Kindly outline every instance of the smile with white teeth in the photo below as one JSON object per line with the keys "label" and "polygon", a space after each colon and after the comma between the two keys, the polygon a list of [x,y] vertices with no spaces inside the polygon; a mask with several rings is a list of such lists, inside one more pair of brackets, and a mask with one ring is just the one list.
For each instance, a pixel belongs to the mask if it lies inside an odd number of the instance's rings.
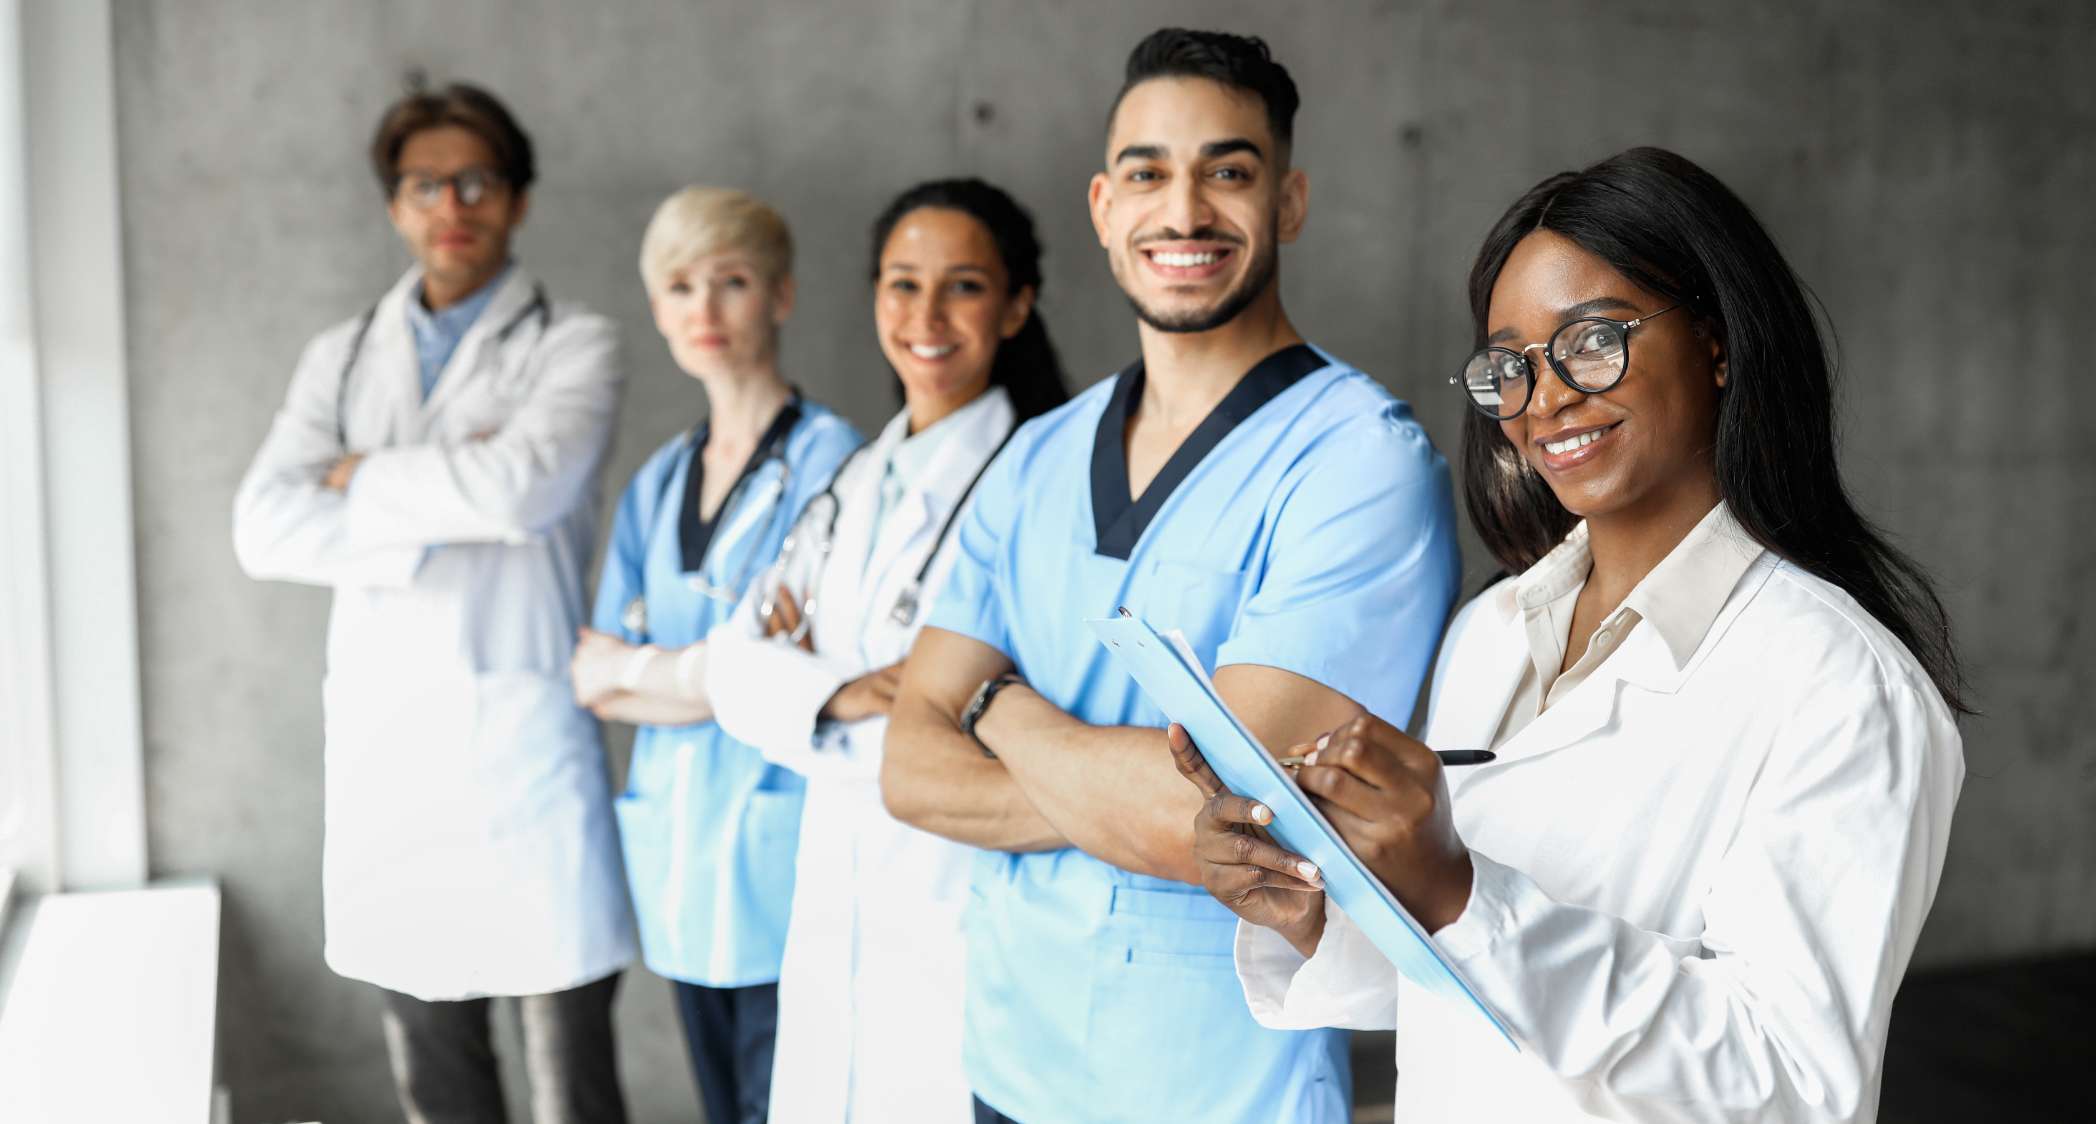
{"label": "smile with white teeth", "polygon": [[1224,256],[1222,251],[1211,251],[1192,253],[1158,251],[1151,254],[1152,259],[1161,265],[1169,267],[1192,267],[1212,264]]}
{"label": "smile with white teeth", "polygon": [[1600,438],[1615,427],[1611,425],[1600,429],[1592,430],[1558,441],[1543,442],[1543,448],[1549,455],[1559,455],[1584,446]]}
{"label": "smile with white teeth", "polygon": [[911,353],[921,359],[932,360],[943,358],[957,351],[958,345],[954,344],[936,345],[910,344],[909,349]]}

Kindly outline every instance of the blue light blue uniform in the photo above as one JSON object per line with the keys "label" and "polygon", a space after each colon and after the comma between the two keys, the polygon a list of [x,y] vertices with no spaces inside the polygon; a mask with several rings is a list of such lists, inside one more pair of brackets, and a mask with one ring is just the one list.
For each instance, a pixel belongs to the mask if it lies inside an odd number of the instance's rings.
{"label": "blue light blue uniform", "polygon": [[[1459,564],[1447,466],[1404,405],[1363,374],[1305,345],[1259,363],[1170,460],[1138,502],[1129,502],[1122,435],[1131,397],[1139,401],[1139,364],[1024,427],[983,481],[958,534],[959,561],[929,623],[999,648],[1041,695],[1088,724],[1162,727],[1166,722],[1081,622],[1125,606],[1160,628],[1179,628],[1210,665],[1254,664],[1286,669],[1330,686],[1400,726],[1407,721],[1456,594]],[[1344,1031],[1269,1031],[1251,1019],[1233,968],[1234,915],[1198,887],[1123,871],[1074,849],[1029,854],[981,853],[968,920],[966,1070],[983,1101],[1020,1122],[1122,1120],[1343,1122],[1350,1116]]]}
{"label": "blue light blue uniform", "polygon": [[[615,805],[645,964],[672,980],[722,989],[777,981],[792,891],[804,782],[797,774],[765,762],[759,752],[708,722],[678,727],[642,726],[637,733],[625,791]],[[794,516],[828,481],[861,437],[844,419],[818,405],[801,401],[799,418],[780,430],[776,453],[756,464],[717,515],[698,570],[687,571],[681,527],[692,468],[704,437],[694,432],[678,436],[650,457],[626,489],[618,510],[594,610],[595,629],[671,649],[701,641],[773,562]],[[632,610],[638,598],[645,607],[643,623]]]}

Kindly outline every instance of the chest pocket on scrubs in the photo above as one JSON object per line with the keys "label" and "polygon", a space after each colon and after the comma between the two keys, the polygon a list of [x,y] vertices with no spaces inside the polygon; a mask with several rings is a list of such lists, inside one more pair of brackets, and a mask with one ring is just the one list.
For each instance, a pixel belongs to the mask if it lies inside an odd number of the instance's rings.
{"label": "chest pocket on scrubs", "polygon": [[1141,615],[1159,629],[1176,628],[1183,632],[1194,650],[1210,660],[1215,651],[1228,636],[1239,610],[1248,572],[1218,568],[1212,565],[1161,559],[1155,563],[1155,570]]}

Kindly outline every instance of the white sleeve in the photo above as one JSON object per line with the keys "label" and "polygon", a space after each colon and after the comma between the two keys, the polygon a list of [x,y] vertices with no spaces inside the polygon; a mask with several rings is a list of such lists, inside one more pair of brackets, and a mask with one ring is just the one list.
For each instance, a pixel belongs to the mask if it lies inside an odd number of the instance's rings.
{"label": "white sleeve", "polygon": [[287,395],[236,494],[233,511],[233,542],[237,562],[249,577],[330,586],[405,586],[411,582],[425,552],[419,545],[358,543],[351,540],[344,496],[321,485],[327,471],[345,452],[338,438],[339,372],[357,327],[346,325],[317,336],[304,350],[295,369]]}
{"label": "white sleeve", "polygon": [[[820,712],[837,690],[861,673],[854,662],[807,651],[783,636],[765,637],[760,606],[773,588],[774,570],[750,585],[736,609],[707,636],[706,688],[714,707],[714,718],[729,735],[758,749],[767,760],[805,775],[878,775],[879,760],[855,761],[834,725],[820,721]],[[797,551],[790,572],[776,576],[803,606],[816,575],[812,572],[817,551]]]}
{"label": "white sleeve", "polygon": [[1398,989],[1398,971],[1345,914],[1326,899],[1326,926],[1313,955],[1306,959],[1275,931],[1240,921],[1235,944],[1235,966],[1251,1012],[1260,1024],[1274,1029],[1308,1029],[1332,1027],[1371,1030],[1394,1028]]}
{"label": "white sleeve", "polygon": [[1846,1121],[1867,1118],[1874,1110],[1892,1002],[1937,885],[1963,766],[1957,731],[1940,707],[1926,706],[1911,687],[1837,683],[1798,707],[1782,731],[1718,870],[1703,892],[1700,939],[1669,938],[1604,912],[1556,901],[1520,872],[1476,854],[1473,891],[1464,915],[1434,936],[1486,1002],[1511,1028],[1525,1050],[1558,1076],[1585,1112],[1622,1121]]}
{"label": "white sleeve", "polygon": [[362,546],[382,546],[524,541],[554,525],[587,497],[615,427],[622,372],[614,324],[595,314],[572,313],[554,319],[528,361],[540,368],[525,400],[496,433],[485,439],[450,446],[426,444],[372,450],[353,473],[346,498],[350,536]]}

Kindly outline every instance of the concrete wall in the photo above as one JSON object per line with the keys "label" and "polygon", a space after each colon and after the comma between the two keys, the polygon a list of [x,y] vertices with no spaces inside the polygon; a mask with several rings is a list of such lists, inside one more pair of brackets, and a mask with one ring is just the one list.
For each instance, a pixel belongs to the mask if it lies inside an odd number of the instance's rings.
{"label": "concrete wall", "polygon": [[[1462,409],[1444,378],[1469,341],[1460,284],[1479,237],[1508,201],[1541,176],[1640,142],[1670,146],[1713,168],[1755,206],[1826,304],[1846,357],[1847,464],[1865,507],[1939,574],[1988,717],[1967,727],[1971,779],[1922,960],[1937,963],[2096,945],[2096,777],[2090,609],[2067,585],[2096,567],[2096,453],[2070,434],[2093,415],[2082,337],[2096,229],[2086,204],[2096,175],[2096,92],[2080,50],[2096,40],[2092,9],[2076,3],[1846,4],[1519,3],[1099,3],[1074,11],[1038,0],[563,4],[456,0],[447,3],[120,2],[116,40],[133,400],[151,855],[156,872],[215,872],[227,887],[221,1055],[240,1121],[384,1119],[390,1111],[373,996],[320,964],[318,694],[325,593],[249,583],[235,569],[226,531],[230,497],[308,334],[366,305],[405,265],[361,156],[368,129],[409,68],[482,81],[506,97],[540,144],[543,178],[520,254],[559,293],[619,317],[633,373],[614,478],[703,409],[650,330],[633,262],[642,223],[659,197],[690,180],[746,185],[782,205],[800,237],[802,302],[786,351],[793,378],[870,427],[890,408],[862,276],[865,225],[888,195],[920,177],[970,171],[1003,183],[1034,209],[1050,251],[1044,311],[1080,384],[1128,360],[1135,333],[1088,230],[1081,199],[1125,49],[1154,25],[1187,21],[1266,34],[1304,90],[1297,157],[1313,180],[1310,230],[1283,262],[1290,308],[1308,335],[1385,379],[1448,445]],[[695,1113],[662,983],[635,973],[622,1006],[626,1071],[640,1120],[688,1119]]]}

